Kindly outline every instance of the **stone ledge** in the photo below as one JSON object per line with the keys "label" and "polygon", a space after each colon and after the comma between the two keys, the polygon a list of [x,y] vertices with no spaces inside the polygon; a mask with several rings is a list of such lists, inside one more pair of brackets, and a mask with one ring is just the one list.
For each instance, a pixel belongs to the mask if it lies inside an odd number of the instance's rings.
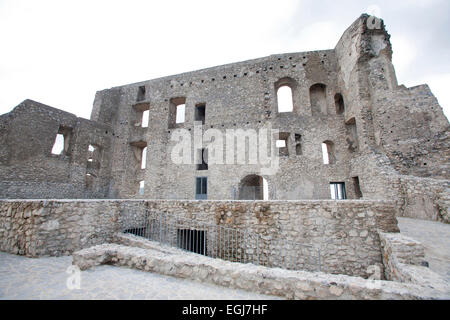
{"label": "stone ledge", "polygon": [[450,293],[432,289],[415,284],[375,280],[365,280],[364,278],[299,271],[290,271],[279,269],[274,269],[248,264],[234,263],[193,254],[172,248],[168,249],[150,241],[146,241],[146,246],[158,249],[145,249],[115,244],[103,244],[73,253],[73,264],[83,270],[103,264],[109,264],[134,268],[145,271],[203,282],[270,295],[283,297],[288,299],[331,300],[373,300],[450,299]]}

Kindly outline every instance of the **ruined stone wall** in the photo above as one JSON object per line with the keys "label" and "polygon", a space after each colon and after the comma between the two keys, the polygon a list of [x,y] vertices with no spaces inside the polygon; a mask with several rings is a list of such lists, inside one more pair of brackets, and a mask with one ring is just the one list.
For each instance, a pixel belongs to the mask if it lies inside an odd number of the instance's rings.
{"label": "ruined stone wall", "polygon": [[285,201],[263,202],[241,201],[162,201],[100,200],[71,201],[67,200],[31,201],[12,201],[2,200],[0,204],[0,249],[7,252],[35,257],[45,255],[63,255],[86,247],[110,241],[116,232],[122,231],[121,215],[133,210],[139,210],[143,216],[146,210],[170,216],[176,215],[200,222],[242,230],[259,235],[266,240],[279,240],[303,243],[320,249],[323,272],[356,275],[367,277],[367,267],[381,262],[380,244],[377,229],[387,232],[398,232],[395,206],[392,202],[374,201],[350,201],[346,202],[324,201]]}
{"label": "ruined stone wall", "polygon": [[[448,214],[449,124],[435,98],[426,85],[410,88],[398,86],[392,61],[391,38],[381,20],[379,28],[368,27],[368,15],[362,15],[345,32],[334,50],[282,54],[121,86],[97,92],[90,121],[28,100],[9,114],[0,117],[0,159],[0,198],[97,198],[196,199],[195,181],[197,177],[207,177],[207,198],[211,200],[237,199],[244,177],[258,174],[267,180],[270,200],[331,199],[330,182],[345,182],[347,199],[392,199],[400,203],[401,215],[437,219]],[[287,146],[280,154],[279,170],[272,174],[264,173],[264,164],[210,164],[207,170],[198,170],[196,164],[174,164],[172,154],[177,141],[171,139],[176,129],[193,135],[196,107],[204,105],[206,114],[203,132],[213,129],[222,136],[228,130],[242,129],[238,136],[245,136],[246,130],[277,129],[286,138]],[[70,149],[63,157],[49,154],[59,126],[72,128]],[[293,112],[278,112],[277,89],[285,85],[292,89]],[[90,143],[101,146],[102,158],[94,163],[86,163]],[[322,142],[331,142],[333,151],[331,164],[323,164]],[[185,122],[177,124],[175,119],[177,103],[185,103]],[[402,205],[402,203],[420,203],[420,192],[426,193],[425,206]],[[142,127],[143,112],[149,110],[149,127]],[[191,161],[199,150],[194,150],[194,137],[191,136]],[[146,168],[141,168],[144,147],[147,153]],[[426,181],[411,179],[407,176],[431,178]],[[140,194],[140,182],[145,182],[144,193]],[[224,150],[229,146],[224,140]]]}
{"label": "ruined stone wall", "polygon": [[448,281],[429,269],[425,260],[425,251],[422,244],[401,234],[388,234],[380,232],[380,237],[383,255],[383,263],[385,267],[385,273],[386,279],[393,281],[398,281],[404,283],[412,283],[417,284],[444,292],[449,292],[450,288]]}
{"label": "ruined stone wall", "polygon": [[[107,196],[109,186],[111,141],[112,131],[109,126],[78,118],[74,115],[30,100],[26,100],[9,113],[2,116],[0,128],[1,153],[0,160],[0,198],[103,198]],[[52,154],[52,150],[57,134],[62,132],[66,135],[67,143],[63,152],[59,155]],[[89,154],[88,148],[90,144],[99,147],[99,156],[93,163],[88,162]],[[94,180],[88,187],[86,179],[87,173],[92,173]]]}
{"label": "ruined stone wall", "polygon": [[[347,98],[345,117],[346,121],[355,117],[360,149],[350,161],[350,176],[358,176],[361,184],[362,193],[365,199],[391,199],[397,202],[400,208],[399,213],[402,216],[448,222],[448,173],[450,145],[448,137],[448,121],[428,86],[424,85],[410,88],[398,85],[392,61],[392,49],[388,34],[381,20],[380,28],[372,29],[368,27],[368,16],[363,15],[343,35],[335,50],[339,67],[339,82],[342,86],[342,91]],[[423,179],[418,177],[428,177],[431,179]]]}
{"label": "ruined stone wall", "polygon": [[[195,176],[208,176],[208,199],[233,199],[233,189],[237,189],[240,181],[250,174],[261,174],[262,165],[210,165],[207,171],[197,171],[195,165],[177,165],[172,162],[171,152],[176,142],[170,139],[175,129],[184,129],[193,134],[195,109],[198,104],[206,105],[206,120],[202,130],[217,129],[223,134],[229,129],[257,129],[270,127],[288,135],[288,155],[280,158],[280,170],[273,176],[264,176],[269,183],[271,199],[330,199],[329,185],[331,181],[349,181],[348,162],[352,155],[348,148],[348,132],[343,116],[336,111],[335,95],[341,92],[337,85],[336,60],[333,50],[328,51],[285,54],[168,77],[116,88],[97,93],[97,101],[102,101],[100,109],[112,110],[117,116],[115,124],[115,145],[113,181],[113,195],[120,197],[137,197],[137,186],[140,180],[146,180],[145,198],[194,199]],[[279,113],[277,105],[277,85],[285,82],[292,85],[294,108],[292,113]],[[183,98],[186,102],[186,122],[173,126],[171,119],[171,101],[175,98]],[[326,88],[322,109],[314,111],[312,107],[315,103],[309,89],[316,84],[324,84]],[[323,165],[321,144],[325,141],[334,142],[335,162],[329,165]],[[140,170],[140,158],[136,156],[136,145],[148,146],[146,170]],[[150,128],[140,128],[140,109],[150,109]],[[139,88],[144,86],[146,94],[144,101],[136,102]],[[354,193],[350,182],[347,190],[351,199]],[[94,111],[92,119],[101,120]],[[111,98],[120,95],[120,103]],[[299,140],[295,140],[297,133]]]}

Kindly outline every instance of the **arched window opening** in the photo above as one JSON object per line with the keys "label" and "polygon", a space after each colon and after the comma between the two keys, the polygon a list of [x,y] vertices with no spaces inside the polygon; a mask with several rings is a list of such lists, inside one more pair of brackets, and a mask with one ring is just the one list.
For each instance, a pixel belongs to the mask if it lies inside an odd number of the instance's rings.
{"label": "arched window opening", "polygon": [[242,179],[240,183],[239,190],[239,200],[265,200],[265,193],[264,189],[267,189],[267,200],[268,198],[268,186],[266,181],[267,187],[265,187],[264,180],[261,176],[255,175],[250,175]]}
{"label": "arched window opening", "polygon": [[280,87],[277,91],[278,112],[280,113],[284,113],[293,112],[293,96],[291,87],[290,87],[286,85]]}

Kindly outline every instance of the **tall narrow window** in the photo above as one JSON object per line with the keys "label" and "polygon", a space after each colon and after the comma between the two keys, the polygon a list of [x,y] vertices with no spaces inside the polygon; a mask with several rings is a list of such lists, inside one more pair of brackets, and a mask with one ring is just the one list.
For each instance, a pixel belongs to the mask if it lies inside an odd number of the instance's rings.
{"label": "tall narrow window", "polygon": [[345,125],[346,127],[347,138],[346,139],[348,146],[349,151],[351,152],[355,152],[357,151],[359,146],[358,137],[357,131],[356,120],[355,118],[351,118],[351,119],[347,121]]}
{"label": "tall narrow window", "polygon": [[138,88],[137,101],[138,102],[145,100],[145,96],[146,92],[145,86],[141,86]]}
{"label": "tall narrow window", "polygon": [[186,98],[184,97],[180,97],[178,98],[174,98],[170,99],[169,114],[169,128],[175,128],[178,127],[176,126],[185,122],[186,102]]}
{"label": "tall narrow window", "polygon": [[326,141],[322,143],[323,163],[327,165],[329,164],[333,164],[335,163],[334,144],[330,141]]}
{"label": "tall narrow window", "polygon": [[60,126],[56,137],[55,142],[52,148],[52,154],[59,155],[70,155],[70,142],[72,135],[73,128],[62,126]]}
{"label": "tall narrow window", "polygon": [[263,180],[263,198],[265,201],[269,200],[269,188],[267,180],[264,177]]}
{"label": "tall narrow window", "polygon": [[64,136],[61,134],[57,134],[54,145],[52,149],[52,154],[57,155],[59,155],[63,153],[64,149]]}
{"label": "tall narrow window", "polygon": [[361,199],[363,197],[362,192],[360,186],[360,184],[359,177],[354,177],[352,178],[355,192],[355,195],[357,199]]}
{"label": "tall narrow window", "polygon": [[184,123],[185,121],[185,104],[179,104],[181,105],[177,105],[176,110],[176,122],[177,124]]}
{"label": "tall narrow window", "polygon": [[336,114],[343,114],[345,110],[345,107],[343,97],[340,93],[337,93],[335,96],[335,100]]}
{"label": "tall narrow window", "polygon": [[196,186],[195,199],[198,200],[207,200],[207,177],[197,177],[196,180]]}
{"label": "tall narrow window", "polygon": [[149,110],[145,110],[142,114],[142,128],[147,128],[149,124]]}
{"label": "tall narrow window", "polygon": [[321,114],[327,114],[327,107],[326,90],[326,86],[323,84],[316,84],[310,87],[310,99],[312,114],[313,116]]}
{"label": "tall narrow window", "polygon": [[334,200],[343,200],[347,199],[345,187],[345,183],[341,182],[331,182],[330,185],[331,199]]}
{"label": "tall narrow window", "polygon": [[198,151],[199,153],[199,157],[201,157],[202,164],[197,164],[197,170],[208,170],[208,151],[207,149],[203,149]]}
{"label": "tall narrow window", "polygon": [[296,151],[296,155],[302,155],[302,146],[301,142],[302,140],[302,136],[299,134],[295,134]]}
{"label": "tall narrow window", "polygon": [[146,163],[147,151],[147,147],[146,147],[142,149],[141,162],[141,169],[146,169]]}
{"label": "tall narrow window", "polygon": [[144,195],[145,187],[145,181],[140,181],[139,184],[139,195]]}
{"label": "tall narrow window", "polygon": [[291,87],[290,87],[286,85],[285,86],[281,86],[277,91],[278,111],[280,113],[294,112],[293,111],[293,100],[292,91]]}
{"label": "tall narrow window", "polygon": [[201,121],[203,125],[205,124],[206,114],[206,105],[204,104],[200,104],[196,106],[195,111],[195,121]]}

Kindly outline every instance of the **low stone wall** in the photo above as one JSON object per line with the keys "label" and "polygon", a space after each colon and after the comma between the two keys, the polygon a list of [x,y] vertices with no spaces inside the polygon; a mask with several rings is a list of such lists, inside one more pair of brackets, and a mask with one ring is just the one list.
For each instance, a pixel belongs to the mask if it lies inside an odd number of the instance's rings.
{"label": "low stone wall", "polygon": [[397,177],[390,177],[393,185],[398,191],[398,201],[400,208],[399,215],[403,217],[443,222],[449,224],[450,222],[450,181],[425,178],[420,178],[408,176],[399,176]]}
{"label": "low stone wall", "polygon": [[105,244],[82,250],[73,254],[73,264],[84,270],[102,264],[109,264],[134,268],[145,271],[208,283],[266,294],[284,297],[288,299],[331,300],[372,300],[433,299],[450,299],[450,292],[443,292],[420,286],[421,285],[375,280],[367,280],[357,277],[275,269],[247,264],[234,263],[188,253],[176,249],[162,247],[155,243],[143,244],[141,240],[135,239],[131,236],[127,236],[123,240],[134,244],[139,243],[147,249],[114,244]]}
{"label": "low stone wall", "polygon": [[443,278],[429,269],[425,260],[425,251],[423,245],[419,242],[401,234],[389,234],[380,232],[380,237],[383,256],[383,261],[386,279],[406,283],[412,283],[419,284],[426,287],[434,289],[438,289],[444,292],[450,292],[450,284]]}
{"label": "low stone wall", "polygon": [[367,268],[372,265],[381,265],[382,263],[378,230],[385,232],[398,232],[396,216],[397,208],[393,202],[381,201],[275,201],[265,202],[243,201],[151,201],[142,203],[128,203],[124,210],[132,215],[136,211],[141,211],[136,207],[147,208],[149,214],[156,213],[164,215],[175,215],[192,219],[201,222],[231,228],[236,228],[260,235],[267,242],[287,241],[298,242],[320,248],[321,258],[321,271],[328,273],[354,275],[368,277]]}
{"label": "low stone wall", "polygon": [[30,200],[31,201],[0,201],[0,251],[32,257],[69,255],[78,250],[99,244],[112,241],[114,233],[120,231],[119,219],[120,215],[120,207],[117,202],[91,201],[49,201],[45,200],[37,201]]}
{"label": "low stone wall", "polygon": [[379,201],[276,201],[264,202],[242,201],[181,201],[159,200],[144,201],[136,200],[75,200],[27,201],[1,200],[0,205],[0,250],[7,252],[35,257],[45,255],[66,255],[83,248],[112,241],[115,233],[121,230],[122,224],[121,217],[131,212],[142,216],[143,212],[182,216],[199,221],[242,230],[259,235],[267,240],[280,240],[293,241],[311,245],[321,250],[322,271],[328,273],[354,275],[368,277],[367,268],[372,265],[382,265],[382,258],[378,230],[385,232],[398,232],[397,221],[395,217],[397,209],[393,202]]}

